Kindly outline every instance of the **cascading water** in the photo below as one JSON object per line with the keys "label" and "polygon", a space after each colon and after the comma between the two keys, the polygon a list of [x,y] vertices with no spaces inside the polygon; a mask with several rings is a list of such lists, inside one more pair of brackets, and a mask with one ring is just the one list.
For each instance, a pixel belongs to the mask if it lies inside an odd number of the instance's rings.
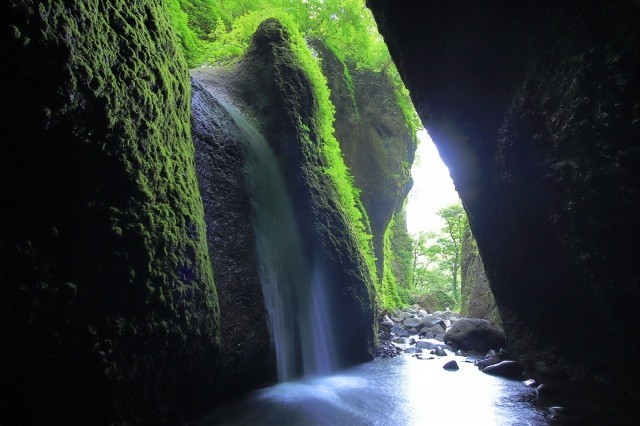
{"label": "cascading water", "polygon": [[328,304],[324,290],[321,270],[316,269],[312,272],[306,258],[297,223],[294,209],[286,188],[285,181],[277,158],[262,135],[232,106],[220,101],[246,138],[248,154],[246,164],[252,208],[251,215],[256,237],[256,242],[263,292],[269,317],[276,354],[279,381],[287,381],[299,376],[326,374],[335,370],[337,365],[333,351],[333,331],[330,326]]}

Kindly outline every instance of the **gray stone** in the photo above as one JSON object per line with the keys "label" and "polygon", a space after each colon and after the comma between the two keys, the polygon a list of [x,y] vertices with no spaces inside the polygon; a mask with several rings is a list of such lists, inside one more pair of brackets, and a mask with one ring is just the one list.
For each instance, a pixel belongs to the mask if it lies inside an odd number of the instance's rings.
{"label": "gray stone", "polygon": [[505,336],[502,330],[488,321],[482,319],[472,318],[463,318],[458,321],[448,330],[444,336],[444,341],[448,344],[462,350],[472,350],[484,353],[492,349],[499,349],[505,345]]}
{"label": "gray stone", "polygon": [[447,354],[442,347],[438,345],[435,349],[435,355],[440,356],[447,356]]}
{"label": "gray stone", "polygon": [[484,358],[475,362],[474,364],[480,368],[481,370],[489,366],[491,366],[499,363],[502,361],[498,358],[493,356],[488,356]]}
{"label": "gray stone", "polygon": [[428,327],[428,330],[435,332],[437,334],[441,333],[445,333],[446,329],[446,325],[442,322],[441,321],[437,323],[430,327]]}
{"label": "gray stone", "polygon": [[380,320],[379,323],[379,327],[389,329],[392,327],[393,327],[394,323],[389,316],[385,314]]}
{"label": "gray stone", "polygon": [[422,321],[420,319],[416,318],[409,317],[409,318],[404,319],[403,324],[405,326],[416,328],[417,328],[418,324],[421,328],[424,327],[424,324],[420,322]]}
{"label": "gray stone", "polygon": [[424,349],[434,349],[440,345],[437,344],[432,342],[426,341],[419,341],[416,343],[416,347]]}
{"label": "gray stone", "polygon": [[390,340],[392,336],[389,332],[385,331],[380,331],[378,335],[380,340]]}
{"label": "gray stone", "polygon": [[412,315],[406,312],[401,312],[396,316],[399,318],[403,320],[411,316]]}
{"label": "gray stone", "polygon": [[407,337],[410,335],[409,334],[405,329],[405,328],[400,325],[395,325],[391,328],[391,332],[397,336],[398,337]]}
{"label": "gray stone", "polygon": [[407,348],[403,351],[406,353],[413,354],[419,353],[422,353],[422,349],[414,347],[410,347],[412,348]]}
{"label": "gray stone", "polygon": [[441,319],[433,315],[431,315],[427,314],[421,318],[421,322],[427,326],[429,327],[440,321],[441,321]]}
{"label": "gray stone", "polygon": [[425,338],[430,339],[435,339],[436,333],[432,331],[427,329],[424,329],[420,331],[419,335]]}
{"label": "gray stone", "polygon": [[445,342],[444,341],[445,334],[443,333],[438,333],[440,334],[436,334],[435,339],[441,342]]}
{"label": "gray stone", "polygon": [[487,374],[503,377],[511,379],[522,379],[523,369],[521,365],[515,361],[509,361],[502,361],[496,364],[485,367],[482,371]]}
{"label": "gray stone", "polygon": [[443,365],[443,369],[447,370],[448,371],[455,371],[459,370],[459,367],[456,361],[454,360],[450,360],[452,361],[449,361]]}
{"label": "gray stone", "polygon": [[407,338],[403,337],[397,337],[392,341],[395,343],[402,344],[406,344],[407,342]]}

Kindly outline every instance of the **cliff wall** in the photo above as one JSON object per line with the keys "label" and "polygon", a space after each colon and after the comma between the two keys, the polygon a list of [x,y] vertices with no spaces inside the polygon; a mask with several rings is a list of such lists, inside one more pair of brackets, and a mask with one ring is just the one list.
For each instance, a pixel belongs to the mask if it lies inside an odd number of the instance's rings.
{"label": "cliff wall", "polygon": [[161,1],[115,2],[50,0],[3,2],[0,8],[2,31],[0,78],[5,88],[0,92],[1,117],[0,138],[6,143],[0,159],[0,262],[0,334],[2,338],[0,386],[2,390],[0,423],[30,423],[181,422],[209,402],[219,366],[219,310],[205,234],[204,214],[194,166],[194,152],[190,131],[189,83],[186,65],[177,47]]}
{"label": "cliff wall", "polygon": [[[598,376],[637,387],[640,370],[635,362],[637,347],[630,349],[626,342],[634,335],[638,316],[640,273],[638,265],[640,226],[636,218],[640,200],[639,176],[640,102],[639,97],[640,11],[635,1],[553,2],[502,1],[496,2],[436,1],[432,2],[369,0],[371,7],[422,119],[452,173],[453,180],[467,211],[511,347],[530,365],[541,359],[578,377]],[[610,344],[594,348],[593,336],[608,335]],[[610,363],[606,354],[612,351],[621,355],[616,363]],[[625,315],[624,322],[616,321],[617,315]]]}

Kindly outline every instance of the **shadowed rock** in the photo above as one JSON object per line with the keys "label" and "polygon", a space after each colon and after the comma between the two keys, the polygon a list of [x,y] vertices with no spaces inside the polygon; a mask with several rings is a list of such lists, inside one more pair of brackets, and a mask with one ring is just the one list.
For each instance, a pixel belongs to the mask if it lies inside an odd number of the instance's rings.
{"label": "shadowed rock", "polygon": [[455,323],[444,335],[444,339],[446,343],[459,349],[466,350],[471,350],[481,352],[486,352],[491,349],[500,349],[505,343],[505,339],[504,332],[496,326],[485,320],[473,318],[462,318]]}

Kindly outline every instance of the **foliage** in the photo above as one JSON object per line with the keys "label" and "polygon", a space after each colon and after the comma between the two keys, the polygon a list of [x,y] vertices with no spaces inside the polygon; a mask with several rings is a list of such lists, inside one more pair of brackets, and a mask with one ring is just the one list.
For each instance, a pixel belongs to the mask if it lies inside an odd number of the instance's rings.
{"label": "foliage", "polygon": [[414,136],[421,124],[408,93],[386,47],[371,13],[363,0],[219,0],[165,0],[167,7],[190,67],[194,67],[209,63],[230,63],[238,59],[246,49],[258,25],[267,18],[274,18],[287,23],[290,29],[294,28],[305,38],[320,38],[342,60],[353,64],[357,67],[385,73],[394,85],[397,102],[406,117],[406,122]]}
{"label": "foliage", "polygon": [[[190,67],[194,67],[211,63],[222,64],[233,64],[242,56],[259,24],[269,18],[275,18],[284,24],[293,36],[295,55],[312,82],[317,108],[313,123],[322,143],[328,166],[325,172],[331,176],[339,195],[341,203],[357,238],[374,282],[378,282],[369,220],[361,201],[360,194],[344,162],[339,143],[335,138],[333,125],[335,110],[329,98],[329,90],[314,53],[306,45],[304,38],[317,38],[323,40],[339,59],[356,67],[385,73],[393,85],[397,103],[403,112],[408,127],[414,138],[420,123],[408,93],[393,63],[371,13],[362,0],[166,0],[168,11]],[[401,304],[397,289],[397,276],[404,282],[410,282],[410,271],[397,275],[402,256],[395,258],[389,253],[389,263],[381,280],[380,299],[386,303]],[[350,85],[350,75],[344,77]]]}
{"label": "foliage", "polygon": [[408,234],[406,224],[406,213],[404,208],[399,212],[394,215],[388,226],[389,231],[389,249],[393,256],[391,261],[391,265],[393,272],[397,279],[399,288],[409,289],[412,287],[414,270],[413,265],[413,238]]}
{"label": "foliage", "polygon": [[415,296],[412,291],[413,271],[413,239],[407,234],[405,212],[403,208],[401,212],[394,214],[388,226],[384,236],[384,254],[383,275],[379,293],[381,306],[387,308],[410,305],[415,302]]}
{"label": "foliage", "polygon": [[461,204],[459,203],[442,208],[438,213],[446,223],[439,233],[420,233],[414,241],[414,276],[413,287],[416,292],[424,294],[431,294],[439,309],[459,307],[460,301],[460,290],[462,243],[464,233],[468,226],[468,220]]}

